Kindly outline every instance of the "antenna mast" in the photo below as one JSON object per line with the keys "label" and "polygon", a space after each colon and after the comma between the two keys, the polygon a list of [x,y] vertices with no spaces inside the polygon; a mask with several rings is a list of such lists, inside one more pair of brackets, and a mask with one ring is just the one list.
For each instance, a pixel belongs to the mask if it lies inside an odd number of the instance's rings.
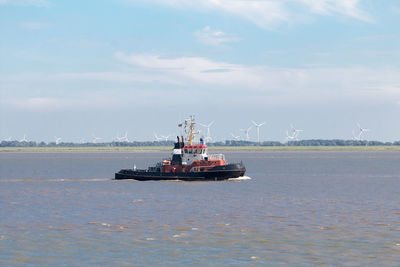
{"label": "antenna mast", "polygon": [[195,132],[194,125],[195,124],[194,121],[194,117],[192,116],[191,115],[190,120],[189,132],[188,143],[190,145],[192,145],[193,140],[195,136],[195,135],[199,134],[199,132]]}

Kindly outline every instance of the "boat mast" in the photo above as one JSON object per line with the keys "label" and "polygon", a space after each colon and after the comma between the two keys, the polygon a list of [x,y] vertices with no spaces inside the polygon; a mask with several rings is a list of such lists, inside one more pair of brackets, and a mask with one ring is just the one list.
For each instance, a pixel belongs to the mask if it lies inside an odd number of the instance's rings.
{"label": "boat mast", "polygon": [[194,121],[194,117],[192,116],[191,115],[190,120],[189,133],[188,144],[191,145],[195,135],[199,134],[199,132],[195,132],[194,125],[195,125]]}

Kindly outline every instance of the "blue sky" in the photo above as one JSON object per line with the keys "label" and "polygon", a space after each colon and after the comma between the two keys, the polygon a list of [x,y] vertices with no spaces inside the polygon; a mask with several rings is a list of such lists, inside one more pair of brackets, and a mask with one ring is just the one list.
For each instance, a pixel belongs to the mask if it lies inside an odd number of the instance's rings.
{"label": "blue sky", "polygon": [[[201,123],[215,122],[211,131],[216,140],[228,139],[231,133],[240,134],[239,128],[248,128],[253,120],[267,123],[261,129],[261,139],[282,141],[291,123],[303,130],[300,137],[305,139],[318,138],[352,138],[352,131],[357,131],[356,122],[371,130],[365,137],[375,140],[391,141],[400,139],[400,1],[344,0],[253,0],[136,0],[81,1],[22,0],[0,0],[0,97],[0,139],[21,139],[25,133],[30,140],[54,141],[55,135],[65,141],[91,140],[94,134],[107,141],[126,132],[131,140],[147,140],[153,138],[153,132],[166,135],[178,132],[176,125],[181,118],[194,114]],[[257,132],[253,129],[249,135],[255,140]]]}

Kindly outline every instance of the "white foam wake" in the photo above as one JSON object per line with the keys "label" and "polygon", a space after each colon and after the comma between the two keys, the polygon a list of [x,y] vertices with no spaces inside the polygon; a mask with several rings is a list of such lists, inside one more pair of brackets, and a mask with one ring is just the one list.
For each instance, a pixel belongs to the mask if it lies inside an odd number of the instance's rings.
{"label": "white foam wake", "polygon": [[228,181],[241,181],[253,179],[251,177],[247,176],[239,176],[241,177],[233,178],[229,178]]}

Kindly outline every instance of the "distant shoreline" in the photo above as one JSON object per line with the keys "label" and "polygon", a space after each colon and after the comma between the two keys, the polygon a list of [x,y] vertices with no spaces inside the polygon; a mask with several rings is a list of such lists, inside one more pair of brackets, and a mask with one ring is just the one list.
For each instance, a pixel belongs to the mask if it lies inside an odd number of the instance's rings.
{"label": "distant shoreline", "polygon": [[[400,151],[400,146],[238,146],[234,147],[230,146],[212,146],[208,148],[211,153],[222,152],[336,152],[375,152],[396,151]],[[0,147],[0,153],[76,153],[98,153],[102,152],[107,153],[124,153],[157,152],[171,152],[171,146],[142,146],[140,147]]]}

